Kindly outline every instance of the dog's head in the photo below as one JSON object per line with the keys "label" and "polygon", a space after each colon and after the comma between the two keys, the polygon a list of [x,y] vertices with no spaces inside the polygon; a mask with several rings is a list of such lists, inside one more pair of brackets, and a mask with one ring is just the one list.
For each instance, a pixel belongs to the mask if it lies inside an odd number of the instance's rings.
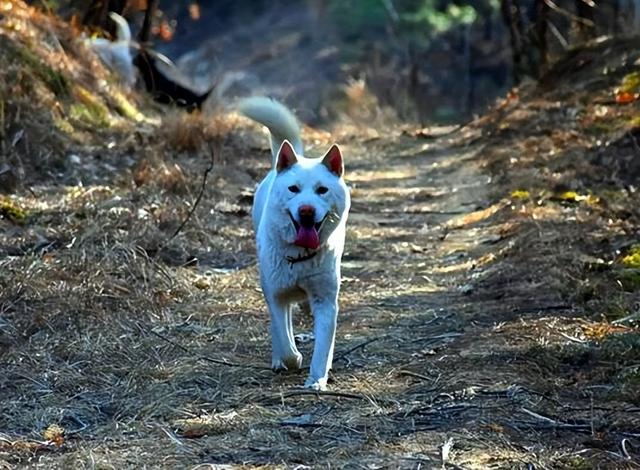
{"label": "dog's head", "polygon": [[322,159],[310,159],[297,155],[289,142],[285,140],[278,151],[276,166],[277,175],[272,186],[270,201],[278,205],[277,209],[284,225],[283,232],[287,241],[300,247],[315,250],[325,243],[337,227],[345,221],[350,203],[349,192],[343,178],[344,170],[343,157],[337,145],[333,145]]}

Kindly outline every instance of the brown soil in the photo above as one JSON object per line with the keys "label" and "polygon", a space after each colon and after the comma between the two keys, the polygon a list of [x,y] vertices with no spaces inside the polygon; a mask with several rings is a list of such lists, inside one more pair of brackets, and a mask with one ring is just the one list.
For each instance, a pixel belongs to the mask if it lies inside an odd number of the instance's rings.
{"label": "brown soil", "polygon": [[[518,90],[486,116],[454,132],[434,137],[438,129],[409,132],[336,128],[333,135],[309,129],[304,133],[312,154],[322,152],[334,138],[343,146],[353,198],[345,257],[336,355],[329,392],[317,394],[300,389],[305,373],[275,374],[269,370],[268,318],[258,286],[254,244],[249,215],[252,188],[268,169],[267,139],[258,128],[236,118],[171,117],[164,125],[134,124],[104,132],[117,142],[107,150],[73,142],[76,158],[65,160],[58,173],[27,174],[13,194],[4,198],[0,232],[0,467],[87,468],[316,468],[640,468],[640,335],[637,330],[640,274],[620,261],[638,241],[638,133],[629,122],[638,115],[638,102],[623,106],[612,101],[613,90],[640,55],[638,44],[621,41],[589,47],[558,66],[555,81],[548,77],[545,89]],[[205,141],[214,149],[214,165],[202,200],[182,231],[171,238],[193,205],[210,158]],[[308,313],[297,314],[296,330],[304,334],[312,327]],[[308,365],[312,342],[299,344]],[[126,146],[119,145],[134,127],[139,130]],[[560,68],[586,64],[574,75]],[[197,136],[185,139],[185,129],[198,129]]]}

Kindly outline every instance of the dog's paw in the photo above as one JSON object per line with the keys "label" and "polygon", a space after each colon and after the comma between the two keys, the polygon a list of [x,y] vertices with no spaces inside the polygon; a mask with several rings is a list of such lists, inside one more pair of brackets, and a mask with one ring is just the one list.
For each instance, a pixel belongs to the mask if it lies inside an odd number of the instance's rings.
{"label": "dog's paw", "polygon": [[327,380],[326,378],[316,379],[310,377],[306,379],[304,387],[307,389],[319,391],[325,391],[327,387]]}
{"label": "dog's paw", "polygon": [[272,366],[271,366],[274,371],[293,370],[297,370],[301,368],[302,364],[302,356],[299,352],[298,354],[286,357],[273,357],[272,360]]}

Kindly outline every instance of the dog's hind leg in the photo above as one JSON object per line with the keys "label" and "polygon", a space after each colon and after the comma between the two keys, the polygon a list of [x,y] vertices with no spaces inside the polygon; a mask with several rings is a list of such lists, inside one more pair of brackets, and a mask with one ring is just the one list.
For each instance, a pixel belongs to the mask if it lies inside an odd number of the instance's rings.
{"label": "dog's hind leg", "polygon": [[311,303],[314,319],[314,329],[315,341],[309,376],[305,382],[305,387],[317,390],[322,390],[326,389],[328,373],[332,366],[337,319],[338,307],[337,296],[332,299],[313,299]]}
{"label": "dog's hind leg", "polygon": [[272,354],[272,369],[276,370],[280,370],[284,369],[288,370],[299,369],[302,364],[302,356],[299,352],[296,347],[293,333],[291,305],[287,303],[278,302],[275,298],[267,301],[269,309],[271,320]]}

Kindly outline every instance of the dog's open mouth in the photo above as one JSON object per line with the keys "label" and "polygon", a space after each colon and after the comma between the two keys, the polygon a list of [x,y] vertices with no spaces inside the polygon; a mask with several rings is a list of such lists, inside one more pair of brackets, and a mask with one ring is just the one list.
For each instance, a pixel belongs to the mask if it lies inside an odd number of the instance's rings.
{"label": "dog's open mouth", "polygon": [[296,231],[296,237],[294,241],[294,245],[301,247],[314,250],[319,248],[320,246],[319,232],[322,226],[324,219],[319,222],[308,224],[302,224],[297,222],[291,214],[289,215]]}

